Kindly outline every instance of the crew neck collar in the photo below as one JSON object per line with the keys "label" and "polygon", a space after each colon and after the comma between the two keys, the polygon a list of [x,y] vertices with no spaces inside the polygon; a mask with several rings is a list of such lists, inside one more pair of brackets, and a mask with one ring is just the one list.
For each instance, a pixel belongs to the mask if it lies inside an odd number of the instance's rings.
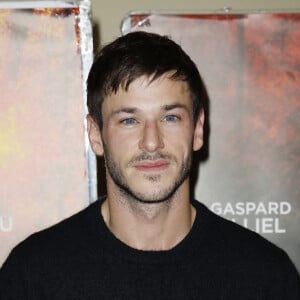
{"label": "crew neck collar", "polygon": [[207,235],[208,229],[209,212],[207,208],[196,200],[190,201],[196,210],[196,216],[193,225],[188,233],[179,243],[169,250],[157,250],[159,251],[142,250],[136,249],[126,244],[117,238],[110,230],[107,226],[101,214],[101,207],[106,197],[102,197],[92,205],[94,209],[92,212],[93,216],[90,216],[91,220],[95,221],[93,225],[96,234],[95,237],[99,243],[98,247],[100,247],[115,259],[119,259],[132,262],[148,264],[163,263],[174,263],[183,259],[194,256],[201,244],[205,243],[205,239]]}

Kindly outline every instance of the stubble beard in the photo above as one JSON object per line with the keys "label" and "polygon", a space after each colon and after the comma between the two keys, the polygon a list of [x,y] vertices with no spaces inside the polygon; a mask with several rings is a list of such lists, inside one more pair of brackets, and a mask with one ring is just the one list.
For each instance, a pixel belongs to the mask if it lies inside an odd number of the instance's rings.
{"label": "stubble beard", "polygon": [[[190,172],[192,161],[192,157],[191,152],[187,157],[182,163],[179,171],[176,177],[171,185],[162,190],[162,189],[157,190],[153,189],[152,193],[144,193],[133,190],[126,181],[119,167],[110,155],[106,145],[103,142],[105,165],[106,169],[110,176],[122,195],[127,199],[141,203],[146,204],[153,204],[158,203],[169,202],[173,197],[173,196],[181,185],[188,177]],[[129,166],[135,163],[143,160],[147,160],[166,159],[172,163],[178,162],[174,156],[158,152],[153,155],[146,154],[148,153],[143,153],[129,162]],[[158,184],[161,180],[161,174],[157,174],[151,175],[144,174],[144,179],[152,182],[153,185]]]}

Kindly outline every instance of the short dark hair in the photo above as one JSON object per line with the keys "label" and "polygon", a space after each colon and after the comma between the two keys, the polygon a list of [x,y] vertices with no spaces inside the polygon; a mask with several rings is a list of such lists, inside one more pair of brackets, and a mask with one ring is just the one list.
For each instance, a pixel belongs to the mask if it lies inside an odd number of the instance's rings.
{"label": "short dark hair", "polygon": [[203,109],[203,105],[207,96],[205,87],[198,70],[195,64],[179,45],[167,37],[152,33],[139,31],[130,33],[118,38],[114,41],[104,47],[96,56],[87,80],[87,104],[90,115],[97,123],[101,129],[103,125],[102,116],[102,104],[106,96],[117,92],[120,87],[126,90],[133,81],[142,76],[151,77],[151,82],[170,71],[170,79],[186,81],[190,92],[192,101],[194,123],[198,119],[199,111]]}

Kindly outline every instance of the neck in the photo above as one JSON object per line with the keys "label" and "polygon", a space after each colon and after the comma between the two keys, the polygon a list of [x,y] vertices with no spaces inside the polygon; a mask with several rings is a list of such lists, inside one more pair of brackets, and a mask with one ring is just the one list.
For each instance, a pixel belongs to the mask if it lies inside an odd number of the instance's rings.
{"label": "neck", "polygon": [[101,210],[104,220],[108,227],[115,236],[126,244],[134,248],[142,250],[151,250],[155,251],[162,250],[169,250],[178,244],[189,232],[195,218],[196,212],[190,203],[189,194],[189,183],[187,179],[178,189],[172,197],[160,203],[143,203],[131,198],[116,190],[110,191],[108,188],[108,194],[107,198],[103,204]]}

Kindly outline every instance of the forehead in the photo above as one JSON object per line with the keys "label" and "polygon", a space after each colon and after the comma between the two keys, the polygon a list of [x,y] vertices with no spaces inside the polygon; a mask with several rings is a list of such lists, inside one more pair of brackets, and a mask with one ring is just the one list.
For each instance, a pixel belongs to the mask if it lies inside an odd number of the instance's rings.
{"label": "forehead", "polygon": [[164,105],[175,104],[175,103],[184,105],[188,107],[192,107],[192,102],[187,82],[182,80],[178,80],[170,79],[170,74],[165,74],[154,80],[150,77],[142,76],[133,81],[128,87],[127,89],[120,87],[115,94],[113,93],[105,97],[102,108],[103,114],[107,113],[110,109],[116,109],[121,106],[128,107],[136,107],[142,109],[160,107]]}

